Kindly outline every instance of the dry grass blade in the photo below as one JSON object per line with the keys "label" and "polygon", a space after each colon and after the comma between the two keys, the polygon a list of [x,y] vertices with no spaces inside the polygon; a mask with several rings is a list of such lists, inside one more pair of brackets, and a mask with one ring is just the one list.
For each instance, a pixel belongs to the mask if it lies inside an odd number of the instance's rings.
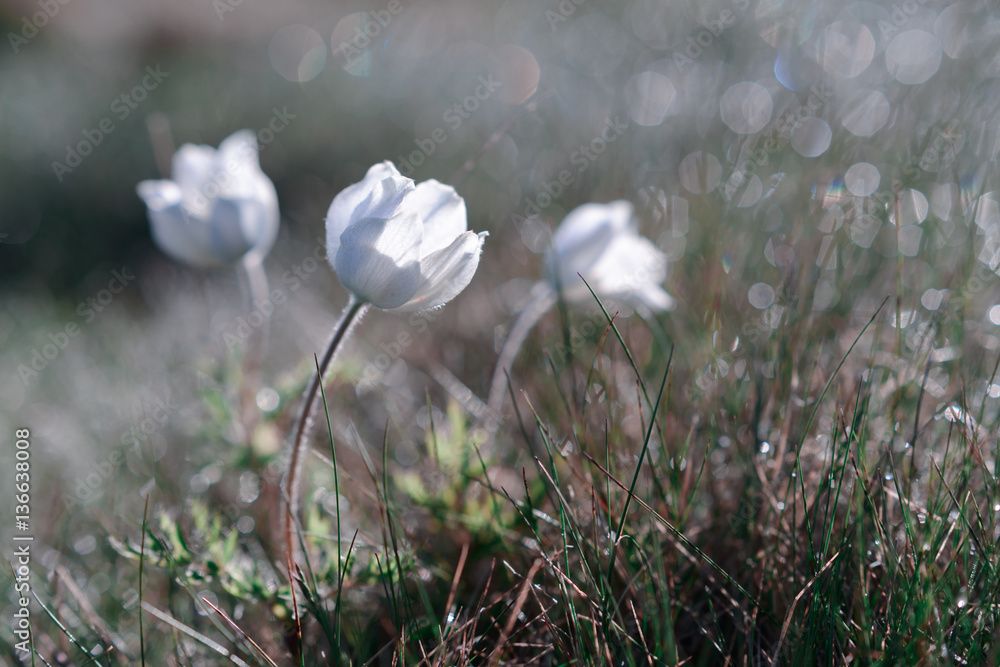
{"label": "dry grass blade", "polygon": [[55,568],[55,573],[57,577],[80,607],[83,612],[88,623],[101,637],[106,644],[112,646],[127,656],[128,650],[123,639],[109,628],[93,606],[85,593],[74,580],[70,572],[64,566],[60,565]]}
{"label": "dry grass blade", "polygon": [[169,615],[144,601],[142,604],[142,608],[156,618],[169,626],[195,640],[220,655],[229,659],[232,663],[242,667],[251,667],[250,665],[237,656],[220,644]]}
{"label": "dry grass blade", "polygon": [[450,621],[451,611],[454,603],[461,578],[468,556],[470,547],[468,542],[463,543],[459,561],[454,573],[443,615],[445,623],[442,627],[442,636]]}
{"label": "dry grass blade", "polygon": [[489,664],[495,665],[499,659],[507,641],[510,636],[519,615],[527,598],[535,576],[542,566],[543,561],[540,559],[535,559],[526,575],[514,604],[510,611],[504,627],[490,656]]}
{"label": "dry grass blade", "polygon": [[201,601],[222,617],[230,627],[244,641],[251,647],[256,654],[257,658],[262,660],[272,667],[277,667],[276,663],[269,657],[251,637],[238,626],[233,619],[206,598],[202,598]]}

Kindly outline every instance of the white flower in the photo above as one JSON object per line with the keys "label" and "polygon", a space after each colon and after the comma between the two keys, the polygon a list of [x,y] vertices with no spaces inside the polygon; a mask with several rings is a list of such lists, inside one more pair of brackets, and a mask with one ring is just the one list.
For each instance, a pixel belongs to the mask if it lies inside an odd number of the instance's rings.
{"label": "white flower", "polygon": [[441,306],[457,296],[470,282],[477,268],[486,232],[478,234],[467,230],[467,215],[464,201],[452,187],[430,180],[415,186],[411,179],[401,176],[392,163],[387,161],[371,167],[362,181],[348,187],[334,198],[327,216],[327,256],[343,285],[360,300],[385,310],[416,311]]}
{"label": "white flower", "polygon": [[154,240],[164,252],[175,259],[195,266],[208,267],[232,264],[244,258],[262,260],[275,242],[279,225],[279,211],[275,187],[259,167],[256,137],[250,130],[235,133],[223,141],[217,150],[205,145],[184,144],[174,155],[172,161],[172,180],[142,181],[136,190],[146,203]]}
{"label": "white flower", "polygon": [[552,285],[559,288],[568,302],[583,303],[593,298],[581,275],[599,297],[618,299],[656,311],[668,310],[673,307],[673,299],[661,286],[667,275],[667,257],[650,241],[639,234],[633,206],[629,201],[619,200],[606,204],[589,203],[580,206],[569,213],[555,232],[545,258],[547,278]]}

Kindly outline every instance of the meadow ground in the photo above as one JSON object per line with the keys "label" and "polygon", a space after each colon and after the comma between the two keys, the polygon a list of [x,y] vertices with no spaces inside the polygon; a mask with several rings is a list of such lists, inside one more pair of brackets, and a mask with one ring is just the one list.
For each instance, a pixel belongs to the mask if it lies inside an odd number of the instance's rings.
{"label": "meadow ground", "polygon": [[[996,17],[983,2],[879,8],[871,3],[708,3],[701,9],[573,1],[534,8],[404,4],[352,20],[379,33],[365,41],[338,15],[286,30],[268,18],[225,46],[192,45],[178,28],[147,34],[125,72],[98,83],[109,62],[61,60],[75,48],[94,48],[83,28],[51,41],[34,36],[2,61],[13,116],[23,129],[0,162],[6,182],[0,293],[0,427],[12,445],[3,452],[4,572],[0,663],[49,665],[580,664],[642,665],[997,664],[1000,614],[1000,300]],[[336,362],[313,426],[299,538],[309,561],[298,569],[284,556],[280,481],[301,396],[346,297],[326,259],[323,219],[332,196],[385,157],[416,179],[452,182],[467,202],[470,229],[491,232],[470,287],[442,309],[417,314],[367,313]],[[269,298],[247,304],[235,273],[181,267],[154,248],[135,183],[154,177],[164,118],[176,140],[212,143],[241,127],[261,128],[261,167],[275,180],[283,217],[279,241],[265,262]],[[558,304],[540,320],[510,369],[507,405],[498,421],[484,407],[499,348],[538,279],[552,230],[579,203],[632,200],[641,231],[668,256],[673,311],[653,314],[610,299]],[[114,125],[75,167],[68,151],[105,119]],[[269,338],[260,369],[244,363],[251,337]],[[26,504],[14,476],[23,450],[32,474]],[[224,30],[251,12],[248,0],[218,15]],[[30,636],[18,635],[23,596],[30,611]],[[49,128],[35,112],[62,108]],[[40,72],[60,72],[59,82],[41,85]],[[322,64],[309,39],[321,31]]]}

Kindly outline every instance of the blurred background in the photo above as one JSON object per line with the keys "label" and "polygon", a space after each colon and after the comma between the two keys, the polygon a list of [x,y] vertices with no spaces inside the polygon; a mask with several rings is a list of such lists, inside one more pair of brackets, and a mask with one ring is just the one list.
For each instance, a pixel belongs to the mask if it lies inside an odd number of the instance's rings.
{"label": "blurred background", "polygon": [[[689,199],[718,189],[733,207],[780,206],[782,198],[764,198],[780,173],[786,190],[801,194],[840,177],[852,163],[868,161],[889,191],[893,177],[911,181],[952,168],[961,153],[968,173],[993,158],[997,142],[993,103],[1000,69],[996,18],[987,2],[822,2],[729,0],[673,3],[643,0],[621,4],[591,0],[485,3],[399,2],[289,3],[280,8],[252,0],[104,3],[94,6],[70,0],[3,2],[2,15],[6,45],[0,57],[3,132],[0,279],[65,296],[77,290],[96,265],[137,260],[152,251],[142,204],[134,194],[136,181],[159,176],[147,124],[154,117],[168,124],[172,142],[216,144],[238,128],[262,132],[262,166],[278,187],[285,221],[283,239],[312,237],[332,196],[376,161],[389,158],[418,179],[451,180],[466,160],[476,160],[470,175],[459,184],[478,226],[502,234],[492,242],[510,246],[511,220],[565,167],[575,171],[572,185],[541,213],[551,221],[581,201],[649,193]],[[616,117],[628,128],[599,155],[581,151]],[[770,137],[777,142],[760,166],[750,156]],[[788,213],[772,208],[763,223],[777,226]],[[494,131],[502,133],[484,153],[483,145]],[[446,141],[427,141],[438,127]]]}
{"label": "blurred background", "polygon": [[[30,424],[38,463],[50,467],[67,500],[50,511],[60,517],[72,499],[88,502],[112,493],[108,485],[85,483],[116,450],[138,485],[150,480],[182,497],[216,488],[248,505],[262,492],[264,469],[224,478],[218,448],[203,443],[239,439],[205,418],[231,398],[241,349],[226,342],[246,316],[234,273],[192,270],[167,259],[152,242],[137,182],[160,177],[173,148],[185,143],[217,144],[239,128],[257,132],[262,169],[276,184],[282,217],[279,241],[265,263],[272,287],[287,298],[271,319],[271,341],[257,406],[267,415],[291,406],[347,295],[324,260],[323,219],[332,197],[380,160],[391,160],[408,176],[452,183],[467,200],[470,229],[490,231],[479,272],[467,292],[421,324],[375,312],[366,319],[342,372],[379,389],[357,392],[359,432],[379,437],[387,417],[426,425],[427,391],[442,422],[445,396],[464,386],[482,398],[508,321],[542,271],[540,257],[556,224],[579,203],[625,198],[636,204],[643,232],[671,258],[667,286],[678,308],[660,320],[668,335],[690,347],[689,387],[704,394],[719,377],[774,377],[773,361],[746,353],[748,345],[767,343],[790,307],[807,313],[815,327],[808,335],[834,337],[865,322],[900,280],[904,290],[903,325],[930,322],[950,303],[982,351],[1000,347],[994,273],[1000,256],[1000,198],[994,166],[1000,139],[1000,15],[983,0],[870,2],[784,0],[510,0],[478,3],[423,0],[270,3],[259,0],[24,0],[2,0],[0,19],[0,433]],[[434,329],[367,379],[365,365],[405,327]],[[67,525],[58,540],[85,556],[99,547],[93,530]],[[277,418],[258,437],[260,452],[277,453],[289,425]],[[419,449],[404,435],[394,451],[398,465],[412,465]],[[116,272],[126,287],[110,295]],[[993,383],[975,387],[995,399]]]}

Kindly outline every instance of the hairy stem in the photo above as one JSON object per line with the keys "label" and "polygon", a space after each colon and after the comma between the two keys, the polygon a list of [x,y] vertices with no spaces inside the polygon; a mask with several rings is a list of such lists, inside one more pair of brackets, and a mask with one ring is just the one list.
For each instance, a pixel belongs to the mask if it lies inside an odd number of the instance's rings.
{"label": "hairy stem", "polygon": [[488,418],[492,421],[491,432],[495,431],[498,426],[506,394],[507,374],[514,360],[530,332],[541,318],[557,302],[556,291],[546,284],[542,284],[536,297],[523,309],[510,330],[501,348],[491,383],[488,399]]}
{"label": "hairy stem", "polygon": [[[239,395],[239,403],[240,419],[244,429],[247,442],[251,439],[256,425],[257,415],[254,398],[260,384],[259,375],[268,341],[270,319],[268,314],[262,313],[263,321],[259,327],[253,327],[247,342],[248,346],[243,362],[243,375]],[[240,264],[238,269],[240,273],[245,309],[248,314],[252,314],[257,305],[266,301],[269,293],[269,285],[263,266],[261,257],[247,255]]]}
{"label": "hairy stem", "polygon": [[304,395],[287,461],[287,467],[284,477],[283,492],[287,505],[287,510],[284,514],[284,534],[286,551],[297,564],[302,562],[296,531],[301,502],[301,470],[305,459],[308,442],[308,433],[312,423],[311,414],[321,385],[337,352],[353,327],[359,321],[370,305],[351,296],[334,329],[333,335],[319,364],[319,370],[313,377]]}

